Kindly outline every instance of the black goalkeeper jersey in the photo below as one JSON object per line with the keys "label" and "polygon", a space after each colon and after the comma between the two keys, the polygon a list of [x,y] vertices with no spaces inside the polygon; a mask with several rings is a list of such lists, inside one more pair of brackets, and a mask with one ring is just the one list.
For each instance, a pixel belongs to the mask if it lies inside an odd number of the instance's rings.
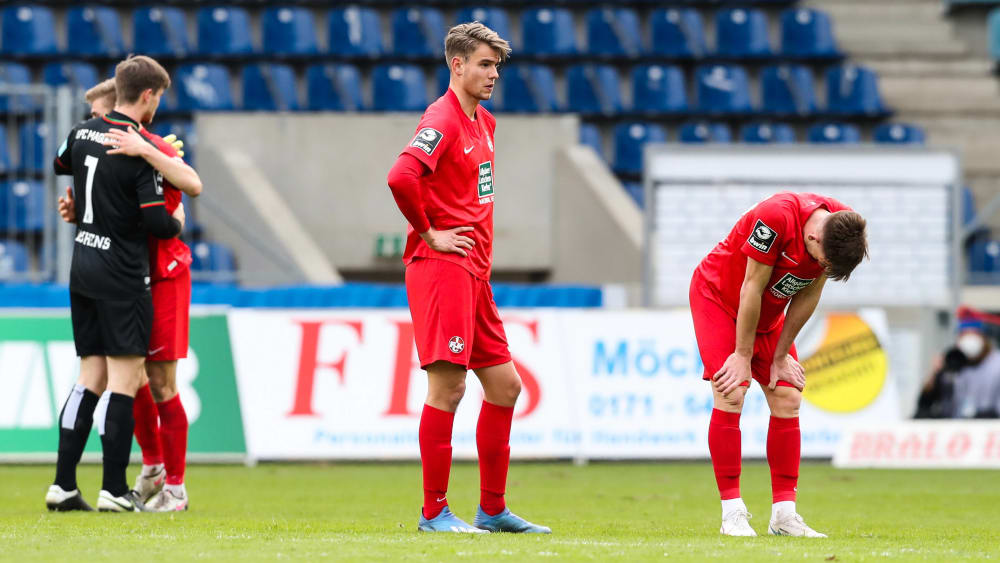
{"label": "black goalkeeper jersey", "polygon": [[70,278],[70,290],[94,299],[127,300],[139,297],[150,288],[147,234],[151,216],[176,228],[169,236],[178,234],[180,223],[166,215],[160,175],[143,158],[107,154],[108,147],[102,144],[106,132],[113,128],[124,129],[130,126],[138,131],[140,125],[117,111],[105,116],[88,120],[74,127],[59,150],[54,165],[56,174],[73,175],[76,219],[76,232]]}

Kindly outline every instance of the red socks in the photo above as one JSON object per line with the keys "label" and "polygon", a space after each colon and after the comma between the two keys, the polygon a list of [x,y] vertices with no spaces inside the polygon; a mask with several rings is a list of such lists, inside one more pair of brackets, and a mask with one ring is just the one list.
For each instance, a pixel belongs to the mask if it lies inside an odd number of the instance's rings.
{"label": "red socks", "polygon": [[[739,426],[740,413],[730,413],[713,408],[709,429],[708,438],[711,458],[722,501],[740,497],[739,481],[741,470],[741,434]],[[770,438],[767,445],[770,452]]]}
{"label": "red socks", "polygon": [[476,434],[481,484],[481,496],[480,505],[487,514],[492,516],[500,513],[506,508],[504,497],[510,457],[509,441],[514,408],[495,405],[484,400],[482,406],[478,421]]}
{"label": "red socks", "polygon": [[455,413],[447,412],[425,404],[421,416],[419,428],[419,441],[422,466],[424,495],[423,514],[428,520],[436,517],[447,504],[446,495],[452,458],[451,438]]}
{"label": "red socks", "polygon": [[771,415],[767,439],[767,458],[770,468],[772,484],[773,502],[790,501],[796,501],[796,490],[800,463],[801,437],[798,417],[792,418],[778,418]]}
{"label": "red socks", "polygon": [[160,434],[164,452],[164,464],[167,475],[166,483],[170,485],[178,485],[183,483],[185,467],[188,431],[188,419],[178,394],[171,399],[156,405],[158,410],[161,423]]}
{"label": "red socks", "polygon": [[133,414],[135,422],[134,434],[142,452],[142,464],[147,465],[155,465],[163,463],[163,458],[161,450],[159,419],[156,407],[148,383],[137,391],[133,404]]}

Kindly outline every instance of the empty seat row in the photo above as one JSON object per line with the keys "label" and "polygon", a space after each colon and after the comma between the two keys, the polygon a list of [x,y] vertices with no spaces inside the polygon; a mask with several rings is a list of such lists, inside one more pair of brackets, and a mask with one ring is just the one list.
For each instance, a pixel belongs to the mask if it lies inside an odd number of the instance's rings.
{"label": "empty seat row", "polygon": [[[10,139],[14,134],[0,123],[0,174],[36,174],[50,168],[56,145],[47,145],[50,128],[46,123],[31,122],[20,125],[17,129],[17,138],[16,145]],[[11,156],[11,146],[16,146],[18,150],[18,157],[15,161]]]}
{"label": "empty seat row", "polygon": [[[122,56],[130,50],[147,55],[177,57],[225,55],[240,56],[257,53],[249,12],[240,6],[224,5],[199,7],[196,17],[197,41],[195,46],[189,39],[185,13],[177,7],[141,7],[132,12],[133,41],[127,50],[118,11],[107,6],[80,6],[67,10],[66,52],[78,56]],[[566,8],[530,8],[521,13],[522,44],[515,47],[520,55],[563,56],[584,53],[601,56],[630,57],[648,54],[677,57],[701,57],[709,54],[701,15],[695,8],[660,8],[649,14],[649,44],[645,44],[638,14],[630,8],[594,8],[585,13],[586,48],[577,44],[573,13]],[[326,14],[328,45],[325,52],[345,56],[437,56],[442,54],[446,25],[443,13],[435,8],[400,8],[390,14],[392,49],[384,45],[382,23],[375,9],[351,6],[335,8]],[[781,13],[781,49],[772,51],[766,14],[757,8],[740,7],[720,10],[715,16],[716,54],[725,57],[766,57],[778,54],[793,57],[840,57],[828,14],[808,8],[793,8]],[[51,9],[40,5],[18,5],[1,11],[0,54],[52,56],[61,52],[55,30],[55,19]],[[321,52],[313,10],[304,7],[278,6],[265,8],[261,20],[261,52],[271,55],[315,55]],[[455,23],[479,20],[506,38],[512,38],[508,13],[501,7],[466,7],[456,14]]]}
{"label": "empty seat row", "polygon": [[39,233],[45,228],[46,216],[55,216],[55,207],[49,208],[46,204],[45,192],[42,183],[38,181],[17,180],[13,181],[0,182],[0,235],[10,233]]}

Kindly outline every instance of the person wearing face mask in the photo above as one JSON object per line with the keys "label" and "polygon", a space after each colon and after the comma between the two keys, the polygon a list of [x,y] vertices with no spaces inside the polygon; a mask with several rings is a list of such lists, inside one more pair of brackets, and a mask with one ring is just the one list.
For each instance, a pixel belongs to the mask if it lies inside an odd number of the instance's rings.
{"label": "person wearing face mask", "polygon": [[1000,354],[989,337],[984,332],[983,322],[977,320],[960,321],[956,346],[967,359],[968,364],[959,370],[954,382],[953,418],[998,418],[1000,409]]}

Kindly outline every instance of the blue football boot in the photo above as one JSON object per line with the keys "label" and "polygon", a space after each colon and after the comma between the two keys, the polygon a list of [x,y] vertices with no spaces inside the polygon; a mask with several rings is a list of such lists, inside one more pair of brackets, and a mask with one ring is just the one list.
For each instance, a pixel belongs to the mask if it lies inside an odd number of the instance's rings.
{"label": "blue football boot", "polygon": [[421,511],[418,527],[418,531],[427,532],[473,533],[488,533],[472,526],[455,516],[446,505],[438,515],[431,519],[426,519]]}
{"label": "blue football boot", "polygon": [[491,516],[484,512],[482,508],[478,506],[476,516],[474,522],[477,528],[491,532],[528,533],[551,534],[551,529],[547,527],[534,524],[516,515],[506,508],[500,513],[494,516]]}

